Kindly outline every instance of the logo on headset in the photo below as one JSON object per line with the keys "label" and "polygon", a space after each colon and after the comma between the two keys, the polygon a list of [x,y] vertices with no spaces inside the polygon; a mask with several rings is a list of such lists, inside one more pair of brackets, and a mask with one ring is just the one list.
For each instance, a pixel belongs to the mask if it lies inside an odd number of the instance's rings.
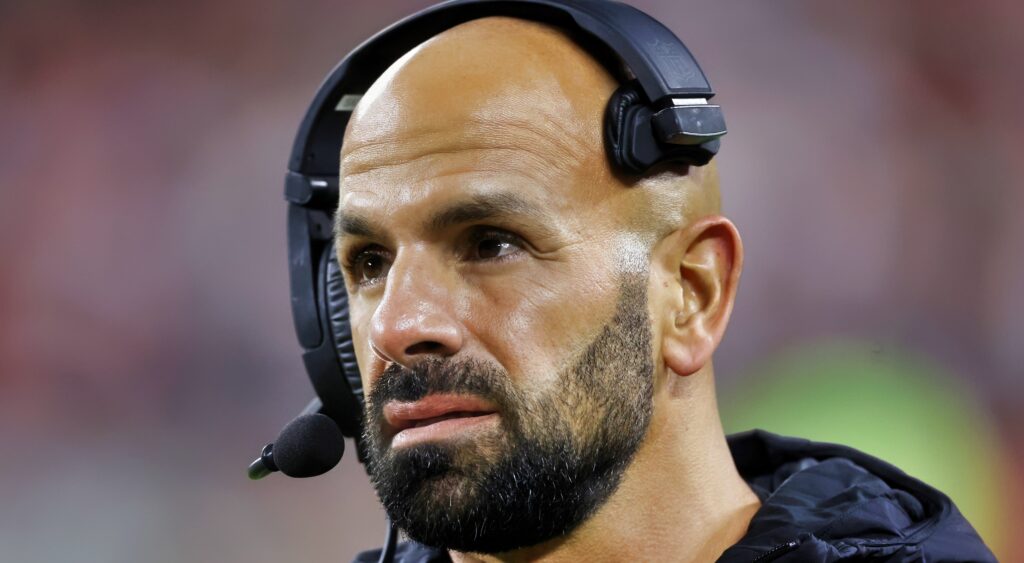
{"label": "logo on headset", "polygon": [[659,66],[666,68],[685,82],[691,81],[696,75],[696,70],[690,62],[690,57],[680,51],[678,46],[675,43],[663,41],[658,38],[655,38],[647,43],[648,50],[657,57]]}

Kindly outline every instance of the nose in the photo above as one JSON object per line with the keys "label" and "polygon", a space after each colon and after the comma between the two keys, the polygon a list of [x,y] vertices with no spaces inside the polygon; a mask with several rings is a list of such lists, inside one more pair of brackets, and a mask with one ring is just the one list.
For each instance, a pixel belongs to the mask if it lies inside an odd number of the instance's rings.
{"label": "nose", "polygon": [[403,260],[399,259],[391,266],[383,295],[371,319],[370,343],[375,353],[384,359],[408,367],[431,356],[446,357],[456,354],[463,347],[464,337],[463,325],[454,314],[451,292],[451,284],[441,265],[430,267],[419,261],[419,268],[413,259]]}

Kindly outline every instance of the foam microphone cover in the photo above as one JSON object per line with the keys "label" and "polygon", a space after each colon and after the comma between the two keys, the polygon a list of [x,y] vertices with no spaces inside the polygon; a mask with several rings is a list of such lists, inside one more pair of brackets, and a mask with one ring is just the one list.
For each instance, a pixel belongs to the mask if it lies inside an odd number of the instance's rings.
{"label": "foam microphone cover", "polygon": [[291,477],[311,477],[323,474],[338,464],[344,452],[344,438],[337,424],[329,417],[322,413],[300,415],[284,427],[273,447],[273,460],[282,473]]}

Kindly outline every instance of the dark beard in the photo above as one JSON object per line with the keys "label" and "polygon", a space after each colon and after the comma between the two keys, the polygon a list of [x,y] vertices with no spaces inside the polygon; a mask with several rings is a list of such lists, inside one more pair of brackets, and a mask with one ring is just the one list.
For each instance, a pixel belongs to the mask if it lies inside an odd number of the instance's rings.
{"label": "dark beard", "polygon": [[[394,363],[381,375],[368,396],[364,442],[368,445],[370,477],[392,522],[413,539],[427,545],[464,552],[497,553],[534,545],[570,532],[591,516],[614,492],[646,432],[652,413],[653,371],[650,321],[647,314],[645,280],[639,278],[622,283],[615,317],[560,376],[554,391],[540,396],[515,388],[507,374],[498,366],[482,362],[433,358],[407,370]],[[450,445],[426,444],[393,451],[382,433],[383,405],[391,400],[415,401],[429,394],[446,392],[476,395],[495,403],[501,415],[499,438]]]}

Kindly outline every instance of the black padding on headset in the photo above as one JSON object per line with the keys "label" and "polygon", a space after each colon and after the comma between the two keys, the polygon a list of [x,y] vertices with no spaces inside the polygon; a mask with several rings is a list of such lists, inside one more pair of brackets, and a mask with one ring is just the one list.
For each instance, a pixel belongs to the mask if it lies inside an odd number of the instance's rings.
{"label": "black padding on headset", "polygon": [[362,381],[359,377],[359,366],[355,359],[355,348],[352,342],[352,330],[348,320],[348,294],[345,290],[345,278],[334,252],[334,246],[324,249],[324,305],[327,310],[323,313],[330,320],[331,343],[341,365],[341,376],[347,385],[348,393],[359,403],[359,408],[335,415],[345,420],[335,420],[341,428],[362,428]]}
{"label": "black padding on headset", "polygon": [[343,274],[332,246],[327,259],[325,286],[326,305],[334,345],[351,392],[360,403],[364,404],[364,397],[363,388],[356,357],[349,319],[348,297]]}

